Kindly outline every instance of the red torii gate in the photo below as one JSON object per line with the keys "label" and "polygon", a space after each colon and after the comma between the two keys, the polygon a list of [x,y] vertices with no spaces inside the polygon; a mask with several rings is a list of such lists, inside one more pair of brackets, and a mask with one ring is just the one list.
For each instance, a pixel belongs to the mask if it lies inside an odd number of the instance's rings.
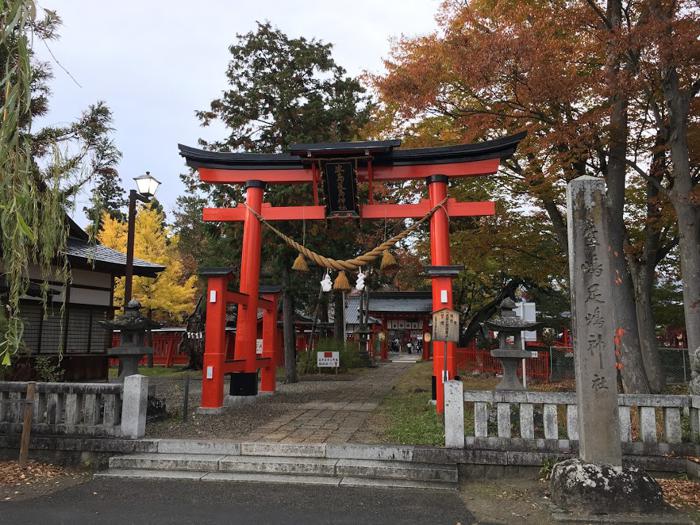
{"label": "red torii gate", "polygon": [[[257,311],[260,306],[271,312],[271,297],[259,298],[261,239],[261,224],[251,209],[269,221],[302,220],[326,220],[332,199],[337,210],[337,195],[329,197],[328,189],[333,180],[324,169],[341,164],[352,174],[352,181],[340,178],[336,182],[350,194],[358,181],[368,184],[368,203],[344,209],[341,215],[369,219],[419,218],[446,199],[449,178],[496,174],[501,159],[511,157],[525,132],[493,141],[446,147],[394,150],[401,142],[397,140],[294,145],[288,154],[224,153],[207,151],[180,145],[179,149],[188,166],[196,169],[203,182],[223,184],[245,184],[247,206],[231,208],[204,208],[204,221],[242,221],[244,225],[239,294],[226,290],[224,278],[209,278],[201,409],[215,411],[223,408],[223,376],[231,372],[232,390],[245,395],[257,395],[257,370],[263,370],[262,391],[274,391],[274,368],[267,356],[256,358]],[[433,311],[452,307],[452,279],[460,269],[450,265],[450,253],[448,217],[494,215],[494,202],[460,202],[450,199],[430,217],[431,264],[425,270],[432,280]],[[407,180],[425,179],[428,187],[428,197],[415,204],[374,203],[373,186],[375,182]],[[313,205],[304,206],[274,207],[262,201],[265,184],[311,184]],[[437,412],[443,412],[443,367],[446,354],[448,377],[455,377],[455,344],[447,343],[446,351],[435,348],[433,359],[433,375]],[[225,301],[239,303],[234,362],[225,362],[225,340],[220,336],[225,330]],[[326,205],[321,204],[318,190],[323,178],[326,188]],[[263,338],[263,347],[272,348],[272,342],[265,342],[266,332]]]}

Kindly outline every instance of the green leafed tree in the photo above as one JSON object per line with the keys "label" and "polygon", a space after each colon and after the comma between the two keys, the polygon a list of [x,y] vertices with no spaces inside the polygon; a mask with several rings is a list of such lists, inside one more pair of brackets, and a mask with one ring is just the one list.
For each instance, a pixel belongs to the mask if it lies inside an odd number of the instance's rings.
{"label": "green leafed tree", "polygon": [[[358,133],[368,120],[370,103],[358,79],[352,77],[332,58],[332,45],[315,39],[292,38],[267,23],[258,23],[254,31],[239,35],[229,49],[231,57],[226,73],[228,84],[222,96],[212,101],[208,110],[196,112],[204,127],[217,119],[226,125],[228,135],[219,141],[200,143],[211,150],[282,153],[295,143],[344,141],[358,138]],[[202,205],[228,206],[243,199],[242,188],[231,185],[210,185],[199,183],[196,173],[182,176],[188,191],[178,202],[180,211],[176,215],[176,224],[185,250],[195,234],[197,240],[191,248],[201,263],[237,266],[240,259],[241,226],[234,224],[205,225],[200,222]],[[311,302],[316,293],[318,277],[315,273],[309,280],[289,279],[289,269],[296,254],[283,247],[278,240],[270,238],[263,246],[263,273],[272,274],[275,281],[284,283],[287,312],[294,312],[293,302]],[[305,238],[307,245],[331,256],[342,258],[354,255],[354,247],[348,246],[347,239],[357,236],[352,223],[333,223],[333,232],[324,224],[302,224],[290,222],[280,226],[286,233],[298,239]],[[309,204],[310,188],[302,185],[269,185],[264,199],[274,205]],[[285,341],[287,352],[293,352],[293,341]],[[294,371],[289,368],[287,380],[294,381]],[[291,315],[286,315],[284,320],[291,323]]]}
{"label": "green leafed tree", "polygon": [[[83,208],[84,213],[93,224],[99,221],[103,213],[107,213],[111,218],[123,222],[126,218],[124,211],[127,201],[123,187],[118,172],[109,166],[108,168],[100,169],[97,174],[95,184],[90,200],[90,206]],[[119,158],[115,158],[115,163],[118,159]]]}
{"label": "green leafed tree", "polygon": [[237,36],[237,40],[229,49],[231,57],[227,70],[228,87],[222,97],[212,101],[209,110],[198,111],[197,115],[205,126],[217,118],[226,124],[230,134],[224,140],[206,145],[213,149],[228,149],[258,152],[284,152],[292,143],[346,140],[355,136],[359,127],[367,120],[365,92],[357,79],[348,76],[346,70],[337,64],[332,56],[332,45],[315,39],[291,38],[266,22],[257,24],[257,30]]}

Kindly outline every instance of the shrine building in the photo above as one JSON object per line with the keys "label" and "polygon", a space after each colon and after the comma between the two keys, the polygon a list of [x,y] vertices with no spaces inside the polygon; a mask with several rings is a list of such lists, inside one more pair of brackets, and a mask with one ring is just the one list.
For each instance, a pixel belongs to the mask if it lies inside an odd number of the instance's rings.
{"label": "shrine building", "polygon": [[[369,293],[368,309],[373,343],[375,339],[379,342],[381,359],[386,361],[389,352],[392,348],[392,341],[398,341],[400,351],[407,351],[409,342],[413,345],[412,351],[416,352],[415,345],[419,344],[425,358],[429,359],[429,344],[424,344],[425,334],[429,333],[433,307],[431,291],[378,291]],[[345,321],[348,326],[348,332],[353,333],[359,329],[359,313],[360,295],[348,295],[347,300]]]}

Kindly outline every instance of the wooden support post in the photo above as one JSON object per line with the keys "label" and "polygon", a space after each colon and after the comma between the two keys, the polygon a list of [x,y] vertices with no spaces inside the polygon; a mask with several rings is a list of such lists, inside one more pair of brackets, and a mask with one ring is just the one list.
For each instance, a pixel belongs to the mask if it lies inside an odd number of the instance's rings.
{"label": "wooden support post", "polygon": [[200,409],[217,411],[222,409],[223,403],[224,373],[223,369],[226,352],[226,335],[225,331],[226,317],[226,305],[225,294],[228,280],[226,276],[213,276],[208,278],[206,327],[206,332],[202,374],[202,393]]}
{"label": "wooden support post", "polygon": [[189,390],[190,384],[190,376],[188,372],[185,372],[184,379],[184,389],[183,406],[182,421],[187,423],[188,415]]}
{"label": "wooden support post", "polygon": [[263,310],[263,325],[262,329],[263,343],[263,349],[262,358],[269,358],[269,364],[261,370],[261,385],[260,389],[262,392],[273,393],[276,389],[276,368],[277,364],[276,353],[278,333],[277,326],[278,294],[266,294],[264,298],[272,303],[269,309]]}
{"label": "wooden support post", "polygon": [[389,338],[388,325],[386,317],[382,315],[382,330],[384,334],[384,338],[381,342],[381,361],[385,362],[388,361],[388,352]]}
{"label": "wooden support post", "polygon": [[23,422],[22,432],[20,446],[19,464],[21,468],[25,468],[28,460],[29,447],[31,434],[32,415],[34,402],[36,394],[36,382],[29,382],[27,385],[26,397],[24,401]]}
{"label": "wooden support post", "polygon": [[243,235],[239,291],[249,297],[246,305],[239,305],[237,320],[235,352],[235,359],[246,360],[245,373],[256,373],[257,316],[261,257],[261,222],[253,215],[252,210],[260,214],[263,200],[264,183],[256,180],[251,180],[246,183],[246,207]]}

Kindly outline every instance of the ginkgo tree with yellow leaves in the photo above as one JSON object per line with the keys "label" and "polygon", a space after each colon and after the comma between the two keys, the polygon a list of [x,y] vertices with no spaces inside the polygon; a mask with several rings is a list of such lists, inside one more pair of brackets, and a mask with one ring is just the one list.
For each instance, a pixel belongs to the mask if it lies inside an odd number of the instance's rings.
{"label": "ginkgo tree with yellow leaves", "polygon": [[[150,204],[141,208],[136,216],[135,231],[134,254],[136,258],[163,265],[167,268],[155,278],[141,277],[133,277],[133,297],[139,301],[143,307],[152,311],[154,319],[171,324],[179,323],[193,309],[196,292],[196,276],[187,276],[180,258],[178,247],[179,239],[177,235],[172,234],[164,224],[164,214]],[[109,248],[125,253],[127,241],[127,223],[114,219],[105,212],[102,218],[102,226],[97,237],[99,242]],[[114,295],[114,302],[117,307],[123,306],[124,290],[124,278],[119,278],[116,283]]]}

